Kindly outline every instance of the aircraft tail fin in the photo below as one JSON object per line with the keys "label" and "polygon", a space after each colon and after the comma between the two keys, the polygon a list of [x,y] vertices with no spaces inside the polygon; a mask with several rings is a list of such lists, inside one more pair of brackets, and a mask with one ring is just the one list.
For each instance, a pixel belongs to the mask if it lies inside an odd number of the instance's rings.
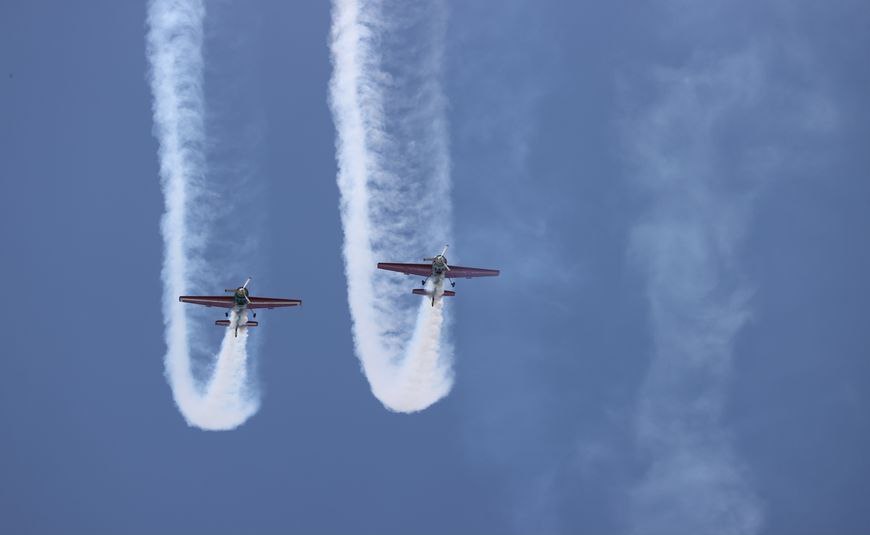
{"label": "aircraft tail fin", "polygon": [[[412,289],[412,293],[416,295],[427,296],[431,296],[431,293],[423,289]],[[443,290],[443,296],[448,297],[455,296],[455,291],[447,290]]]}

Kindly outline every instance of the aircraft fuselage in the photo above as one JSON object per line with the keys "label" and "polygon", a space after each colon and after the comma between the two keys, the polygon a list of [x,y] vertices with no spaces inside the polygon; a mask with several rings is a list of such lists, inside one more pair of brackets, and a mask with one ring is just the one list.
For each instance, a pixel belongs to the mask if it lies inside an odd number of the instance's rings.
{"label": "aircraft fuselage", "polygon": [[442,255],[438,255],[433,259],[432,266],[432,277],[442,276],[442,280],[444,275],[448,270],[447,263],[447,259]]}
{"label": "aircraft fuselage", "polygon": [[[233,308],[235,323],[234,325],[227,323],[227,326],[234,328],[235,335],[237,336],[240,327],[252,326],[256,326],[257,322],[248,322],[246,311],[248,310],[249,298],[249,291],[245,286],[236,288],[233,294],[233,300],[234,304]],[[230,317],[229,312],[225,316]],[[223,321],[218,324],[224,324]],[[254,317],[256,317],[256,313],[254,313]]]}
{"label": "aircraft fuselage", "polygon": [[447,266],[447,259],[442,255],[438,255],[432,259],[432,274],[429,278],[433,286],[431,294],[431,302],[432,306],[444,296],[444,280],[449,269]]}
{"label": "aircraft fuselage", "polygon": [[247,289],[248,288],[240,287],[235,290],[234,295],[234,301],[237,311],[240,312],[247,308],[249,293]]}

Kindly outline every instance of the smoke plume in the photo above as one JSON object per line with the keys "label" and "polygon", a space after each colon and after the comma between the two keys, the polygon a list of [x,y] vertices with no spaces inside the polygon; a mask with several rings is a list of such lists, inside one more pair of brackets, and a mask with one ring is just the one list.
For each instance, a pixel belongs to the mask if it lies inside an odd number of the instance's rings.
{"label": "smoke plume", "polygon": [[440,81],[446,13],[441,2],[334,0],[331,46],[334,71],[330,86],[330,102],[338,135],[337,143],[338,179],[348,293],[356,350],[374,395],[389,409],[402,412],[421,411],[447,394],[452,386],[452,349],[444,334],[445,319],[442,299],[432,307],[429,300],[410,296],[412,279],[376,270],[377,261],[409,261],[437,250],[450,239],[451,205],[445,102]]}
{"label": "smoke plume", "polygon": [[[153,102],[154,131],[159,143],[160,176],[165,200],[165,211],[160,225],[164,241],[163,285],[163,308],[167,348],[165,370],[177,406],[189,424],[205,429],[220,430],[235,428],[256,412],[259,406],[258,395],[247,374],[246,329],[240,329],[237,339],[233,328],[227,329],[219,353],[211,358],[204,379],[194,372],[192,354],[203,353],[204,340],[196,334],[203,329],[194,330],[184,305],[177,300],[179,295],[203,292],[207,287],[202,282],[210,277],[205,255],[209,237],[211,207],[208,202],[209,185],[206,179],[203,79],[203,21],[206,14],[201,0],[154,0],[149,4],[147,46]],[[233,314],[232,325],[239,319]]]}

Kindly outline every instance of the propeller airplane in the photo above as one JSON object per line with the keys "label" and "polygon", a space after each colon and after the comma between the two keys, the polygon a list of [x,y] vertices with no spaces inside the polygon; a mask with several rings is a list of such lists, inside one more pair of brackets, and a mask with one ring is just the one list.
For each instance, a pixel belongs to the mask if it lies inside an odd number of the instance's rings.
{"label": "propeller airplane", "polygon": [[[443,290],[444,278],[450,279],[451,288],[456,286],[453,279],[497,276],[501,274],[499,270],[453,266],[449,266],[445,255],[449,246],[445,245],[443,251],[436,256],[422,259],[428,264],[404,263],[378,263],[377,268],[411,275],[426,276],[422,283],[424,289],[413,289],[412,294],[431,297],[432,306],[443,296],[455,296],[455,292],[450,290]],[[431,278],[434,288],[430,291],[425,289],[425,285]]]}
{"label": "propeller airplane", "polygon": [[[247,321],[240,323],[241,319],[246,311],[264,308],[268,309],[286,307],[298,306],[302,304],[302,300],[251,296],[247,287],[251,280],[250,276],[242,286],[232,289],[226,289],[225,292],[234,294],[221,296],[179,296],[179,302],[195,304],[210,307],[230,308],[235,314],[235,336],[238,336],[238,328],[256,327],[260,323],[256,321]],[[232,322],[228,319],[214,321],[216,326],[230,327]],[[256,318],[256,312],[253,312],[253,317]],[[229,311],[224,316],[229,317]]]}

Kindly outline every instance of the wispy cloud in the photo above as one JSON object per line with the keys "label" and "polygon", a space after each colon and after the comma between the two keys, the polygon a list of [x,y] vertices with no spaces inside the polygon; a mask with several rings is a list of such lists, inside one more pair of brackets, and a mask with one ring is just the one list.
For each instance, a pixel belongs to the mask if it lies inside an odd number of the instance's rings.
{"label": "wispy cloud", "polygon": [[631,493],[631,528],[637,533],[757,533],[763,525],[763,505],[745,463],[741,461],[724,420],[737,334],[751,317],[753,287],[740,268],[741,247],[752,218],[753,200],[795,161],[803,159],[796,149],[830,127],[836,114],[814,86],[783,83],[771,75],[772,65],[783,65],[791,52],[755,43],[735,50],[696,54],[681,67],[653,69],[653,98],[623,124],[636,185],[648,200],[648,208],[633,229],[630,242],[630,255],[646,276],[653,344],[650,367],[641,389],[637,417],[637,436],[646,466],[645,474]]}
{"label": "wispy cloud", "polygon": [[[648,465],[645,475],[631,493],[631,528],[636,533],[756,533],[762,524],[762,507],[722,422],[736,334],[750,316],[750,287],[743,281],[737,264],[739,247],[746,223],[752,194],[756,186],[728,163],[729,154],[722,147],[729,117],[756,108],[764,88],[763,62],[753,51],[695,61],[683,68],[654,72],[656,95],[649,108],[627,124],[627,141],[634,159],[637,185],[648,197],[649,209],[631,233],[631,254],[646,275],[653,339],[653,358],[641,391],[637,420],[638,441]],[[730,157],[743,157],[740,151]]]}

